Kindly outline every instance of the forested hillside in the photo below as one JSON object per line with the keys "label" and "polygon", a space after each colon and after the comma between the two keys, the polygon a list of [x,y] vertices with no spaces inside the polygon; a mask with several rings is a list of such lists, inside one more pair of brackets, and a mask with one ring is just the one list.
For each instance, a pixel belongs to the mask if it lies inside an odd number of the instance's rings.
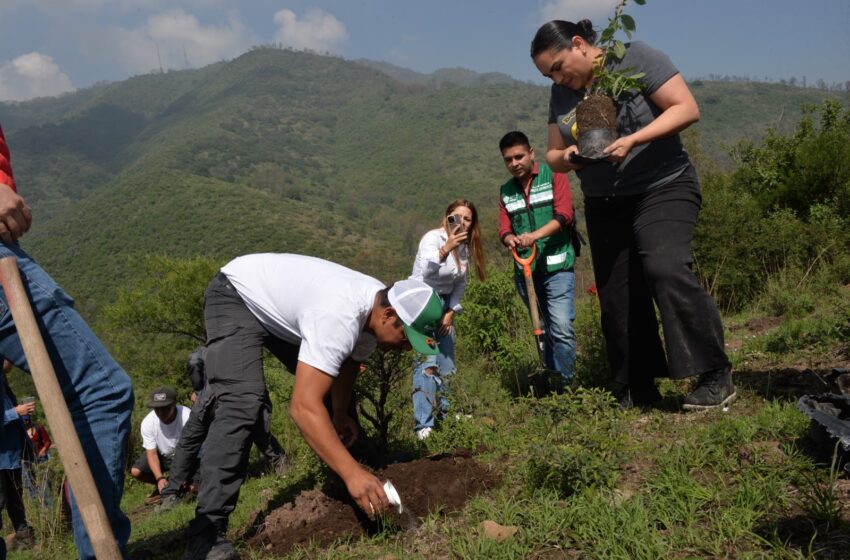
{"label": "forested hillside", "polygon": [[[35,211],[35,225],[23,244],[90,310],[108,301],[128,274],[128,258],[153,252],[177,256],[207,255],[222,261],[241,253],[259,251],[300,251],[338,260],[388,280],[406,272],[420,234],[436,222],[447,201],[462,194],[479,204],[492,245],[495,228],[495,189],[506,177],[495,145],[507,129],[522,128],[544,152],[548,88],[514,81],[497,74],[480,75],[457,68],[426,76],[392,66],[276,49],[256,49],[234,60],[195,70],[140,76],[118,83],[99,85],[57,98],[0,105],[0,120],[7,132],[21,189]],[[727,151],[738,139],[758,137],[768,126],[791,127],[799,120],[801,103],[822,101],[827,92],[767,84],[700,82],[692,84],[704,114],[696,133],[704,155],[722,166],[729,161]]]}

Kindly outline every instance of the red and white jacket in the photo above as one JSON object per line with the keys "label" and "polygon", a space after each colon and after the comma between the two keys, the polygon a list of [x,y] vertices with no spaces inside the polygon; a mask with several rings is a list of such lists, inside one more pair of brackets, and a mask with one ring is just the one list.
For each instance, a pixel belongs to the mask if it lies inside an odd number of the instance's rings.
{"label": "red and white jacket", "polygon": [[0,184],[3,184],[7,185],[16,191],[16,187],[11,166],[11,156],[3,133],[2,126],[0,126]]}

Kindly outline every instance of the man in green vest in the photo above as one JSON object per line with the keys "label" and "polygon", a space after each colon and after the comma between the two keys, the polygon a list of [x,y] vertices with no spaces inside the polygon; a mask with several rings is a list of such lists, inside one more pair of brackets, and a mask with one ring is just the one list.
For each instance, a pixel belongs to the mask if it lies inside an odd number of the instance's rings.
{"label": "man in green vest", "polygon": [[[544,332],[546,366],[561,373],[565,387],[572,383],[576,344],[573,330],[575,277],[574,268],[575,255],[570,234],[574,217],[571,192],[568,178],[565,174],[553,172],[546,164],[535,162],[534,152],[525,133],[514,131],[504,135],[499,144],[504,163],[512,178],[501,186],[499,206],[499,238],[508,249],[515,249],[523,257],[529,254],[532,244],[536,245],[537,253],[532,265],[534,285]],[[529,303],[521,267],[515,268],[515,285],[527,307]]]}

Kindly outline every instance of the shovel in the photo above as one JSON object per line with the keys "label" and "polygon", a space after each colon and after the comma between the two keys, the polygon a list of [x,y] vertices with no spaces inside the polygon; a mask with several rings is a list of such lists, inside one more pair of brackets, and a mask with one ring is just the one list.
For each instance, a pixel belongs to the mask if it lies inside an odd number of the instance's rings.
{"label": "shovel", "polygon": [[0,258],[0,279],[39,397],[44,407],[44,411],[59,451],[59,455],[73,489],[81,517],[98,560],[121,560],[122,556],[112,532],[111,526],[102,502],[53,367],[22,281],[15,257]]}
{"label": "shovel", "polygon": [[548,380],[553,374],[560,377],[560,373],[549,368],[546,363],[545,356],[545,345],[540,320],[540,315],[537,298],[532,275],[531,265],[537,254],[536,244],[532,244],[530,256],[523,258],[519,256],[515,248],[511,248],[513,259],[522,267],[523,272],[534,334],[540,362],[539,368],[530,375],[531,384],[536,394],[540,396],[550,392]]}

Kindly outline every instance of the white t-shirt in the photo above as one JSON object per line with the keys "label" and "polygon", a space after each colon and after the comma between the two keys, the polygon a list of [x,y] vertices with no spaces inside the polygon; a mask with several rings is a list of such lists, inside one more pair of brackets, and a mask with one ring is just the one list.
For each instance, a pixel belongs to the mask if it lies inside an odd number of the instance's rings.
{"label": "white t-shirt", "polygon": [[461,301],[467,284],[468,270],[468,248],[465,243],[458,246],[459,264],[455,258],[455,251],[450,252],[444,261],[440,261],[439,250],[447,241],[448,237],[444,227],[428,231],[420,241],[412,272],[410,277],[422,281],[431,287],[442,297],[448,301],[448,307],[459,313],[462,312]]}
{"label": "white t-shirt", "polygon": [[184,426],[188,420],[190,415],[190,409],[181,405],[177,405],[177,414],[174,420],[169,424],[165,424],[157,417],[156,412],[152,410],[146,415],[141,424],[141,435],[143,448],[147,450],[158,450],[162,455],[167,456],[172,455],[181,435]]}
{"label": "white t-shirt", "polygon": [[265,253],[242,256],[233,260],[221,269],[254,316],[274,335],[289,343],[300,344],[298,360],[332,376],[337,376],[341,365],[348,357],[359,362],[365,361],[377,345],[376,337],[364,331],[377,293],[385,287],[378,280],[334,263],[313,257],[290,254]]}

